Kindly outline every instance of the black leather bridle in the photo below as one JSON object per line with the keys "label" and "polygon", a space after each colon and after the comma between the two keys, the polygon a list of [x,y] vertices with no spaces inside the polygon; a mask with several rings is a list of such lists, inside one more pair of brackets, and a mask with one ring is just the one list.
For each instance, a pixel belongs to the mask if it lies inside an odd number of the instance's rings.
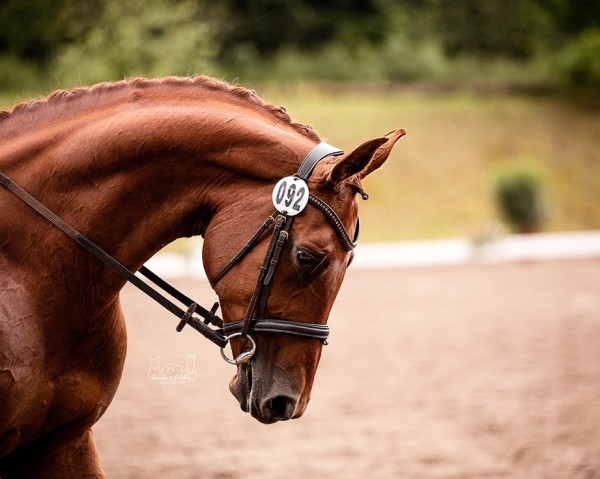
{"label": "black leather bridle", "polygon": [[[329,333],[329,326],[280,318],[264,318],[273,276],[278,265],[281,252],[288,238],[295,216],[286,210],[275,211],[260,227],[250,240],[217,274],[210,283],[213,288],[252,248],[269,228],[274,225],[271,239],[262,265],[260,269],[256,286],[244,320],[224,324],[223,320],[216,314],[219,304],[215,303],[210,310],[204,308],[163,280],[143,265],[138,272],[175,299],[187,307],[185,311],[124,266],[85,236],[63,220],[5,175],[0,172],[0,184],[61,230],[81,246],[106,264],[122,277],[140,289],[180,319],[176,331],[181,331],[185,325],[190,325],[208,339],[219,346],[225,359],[234,364],[248,363],[254,353],[256,345],[248,332],[265,333],[282,333],[320,340],[326,344]],[[352,240],[341,219],[327,203],[306,191],[308,203],[322,212],[330,223],[345,248],[350,251],[356,246],[360,230],[359,220]],[[326,143],[322,142],[312,149],[304,159],[294,178],[306,183],[317,164],[326,157],[341,155],[342,151]],[[238,336],[249,339],[252,348],[233,359],[226,358],[222,350],[228,343],[230,339]]]}
{"label": "black leather bridle", "polygon": [[[239,336],[250,340],[250,349],[242,353],[232,361],[223,354],[225,360],[234,364],[241,364],[249,361],[254,353],[256,345],[248,332],[267,333],[281,333],[320,340],[326,345],[330,327],[325,325],[286,319],[265,317],[265,312],[274,273],[278,265],[281,252],[290,235],[290,231],[296,215],[291,215],[289,207],[275,211],[261,226],[253,236],[240,250],[215,276],[211,282],[212,289],[252,248],[270,226],[274,224],[273,233],[262,264],[251,300],[243,320],[223,324],[223,332],[229,338]],[[325,202],[307,191],[308,203],[321,211],[330,223],[345,248],[350,251],[356,246],[360,231],[360,221],[357,222],[354,238],[351,239],[343,223],[335,211]],[[306,182],[319,162],[327,157],[342,155],[342,151],[322,141],[307,154],[292,181],[299,180]]]}

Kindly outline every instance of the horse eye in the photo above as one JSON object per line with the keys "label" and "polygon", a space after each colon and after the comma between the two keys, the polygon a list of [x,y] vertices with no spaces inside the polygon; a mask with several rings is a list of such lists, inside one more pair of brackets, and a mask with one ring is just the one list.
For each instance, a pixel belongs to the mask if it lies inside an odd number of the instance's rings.
{"label": "horse eye", "polygon": [[318,254],[302,249],[298,249],[296,253],[296,259],[299,265],[305,270],[310,273],[315,274],[321,270],[325,265],[325,258]]}

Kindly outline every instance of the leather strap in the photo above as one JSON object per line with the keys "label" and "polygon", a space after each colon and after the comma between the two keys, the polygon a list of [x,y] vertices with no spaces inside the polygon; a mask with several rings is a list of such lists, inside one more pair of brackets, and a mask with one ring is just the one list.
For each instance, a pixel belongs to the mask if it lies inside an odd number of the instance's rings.
{"label": "leather strap", "polygon": [[214,303],[210,311],[199,305],[194,301],[168,283],[146,267],[142,266],[137,272],[141,274],[181,303],[188,307],[195,303],[195,311],[204,318],[204,324],[211,324],[218,327],[222,327],[223,321],[220,317],[214,314],[219,306],[219,302]]}
{"label": "leather strap", "polygon": [[[254,320],[252,324],[252,332],[277,333],[288,334],[326,341],[329,335],[329,326],[305,322],[292,321],[281,319],[264,318],[262,319]],[[237,322],[226,323],[223,328],[225,335],[228,336],[235,333],[240,333],[243,329],[244,325],[244,321],[235,321]]]}
{"label": "leather strap", "polygon": [[[134,274],[123,265],[45,206],[2,173],[0,173],[0,178],[2,186],[11,192],[47,220],[53,224],[90,253],[114,270],[118,274],[148,295],[166,309],[190,325],[208,339],[220,347],[224,347],[228,341],[221,333],[210,328],[203,322],[191,314],[196,311],[208,321],[215,325],[223,321],[214,314],[216,309],[213,305],[213,310],[209,311],[199,306],[181,293],[172,294],[176,289],[169,285],[168,292],[188,306],[188,311],[184,311]],[[159,278],[146,268],[141,272],[149,275],[153,278]]]}
{"label": "leather strap", "polygon": [[295,176],[305,181],[307,181],[315,167],[321,160],[329,156],[335,156],[342,155],[343,151],[325,142],[321,142],[308,153],[300,166],[298,171]]}
{"label": "leather strap", "polygon": [[358,218],[354,239],[352,241],[342,221],[334,210],[325,202],[312,194],[309,194],[309,203],[321,211],[337,233],[340,240],[345,247],[350,251],[356,247],[360,230],[360,221]]}
{"label": "leather strap", "polygon": [[277,211],[275,211],[259,228],[253,236],[239,251],[215,276],[210,282],[211,287],[214,289],[217,283],[247,254],[257,241],[261,238],[264,233],[270,226],[274,222]]}
{"label": "leather strap", "polygon": [[276,222],[270,243],[269,244],[263,263],[260,268],[255,288],[249,305],[246,314],[243,328],[241,332],[241,337],[246,337],[253,320],[253,317],[266,294],[268,296],[269,289],[265,290],[264,280],[270,268],[270,262],[272,258],[280,232],[282,232],[286,221],[286,217],[282,215],[279,215]]}

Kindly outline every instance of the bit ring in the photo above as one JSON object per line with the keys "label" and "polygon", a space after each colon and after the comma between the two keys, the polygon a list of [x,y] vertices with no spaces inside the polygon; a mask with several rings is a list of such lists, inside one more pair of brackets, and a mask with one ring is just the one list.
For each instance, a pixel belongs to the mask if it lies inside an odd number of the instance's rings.
{"label": "bit ring", "polygon": [[[241,353],[234,359],[228,358],[224,351],[224,348],[220,348],[221,355],[226,362],[233,365],[239,365],[248,363],[252,358],[256,351],[256,343],[250,335],[246,335],[244,339],[249,340],[251,344],[251,348],[249,351],[245,351]],[[242,336],[242,332],[237,332],[225,337],[229,341],[233,338]]]}

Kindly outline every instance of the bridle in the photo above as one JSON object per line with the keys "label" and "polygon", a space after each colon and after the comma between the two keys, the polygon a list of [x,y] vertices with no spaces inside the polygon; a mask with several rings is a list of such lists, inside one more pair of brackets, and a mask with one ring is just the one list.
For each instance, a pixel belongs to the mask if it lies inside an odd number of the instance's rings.
{"label": "bridle", "polygon": [[[275,187],[272,198],[277,209],[259,228],[253,236],[240,250],[215,276],[210,283],[213,288],[256,244],[273,224],[273,232],[257,280],[254,292],[243,320],[224,324],[223,320],[216,314],[219,304],[215,303],[209,310],[199,305],[144,266],[140,268],[138,272],[175,299],[187,307],[185,311],[143,280],[37,200],[6,176],[0,172],[0,184],[53,224],[81,246],[114,270],[119,275],[137,287],[181,320],[175,329],[179,332],[188,324],[222,349],[221,353],[228,362],[236,365],[248,363],[256,351],[256,343],[248,333],[280,333],[319,340],[326,344],[329,333],[329,326],[281,318],[264,318],[274,274],[278,265],[282,250],[288,239],[295,216],[303,211],[308,203],[321,211],[333,228],[344,247],[349,251],[356,246],[360,231],[360,220],[357,221],[354,237],[351,239],[341,219],[327,203],[310,193],[306,183],[317,164],[324,158],[341,155],[342,151],[322,141],[308,153],[295,175],[280,180]],[[245,338],[250,344],[250,349],[243,352],[234,359],[227,358],[223,349],[233,337]]]}
{"label": "bridle", "polygon": [[[280,180],[274,188],[273,199],[277,209],[260,227],[252,237],[240,250],[215,276],[211,282],[212,289],[252,248],[270,226],[274,224],[273,232],[267,249],[247,311],[243,320],[223,324],[223,331],[228,338],[239,337],[247,339],[250,344],[250,350],[242,352],[236,359],[229,359],[221,348],[222,358],[233,364],[242,364],[251,360],[257,345],[249,334],[250,331],[261,333],[281,333],[320,340],[326,345],[330,327],[325,325],[279,318],[266,318],[265,313],[274,274],[279,262],[281,252],[290,236],[290,231],[296,215],[302,212],[303,206],[297,204],[296,197],[301,196],[305,201],[304,206],[310,204],[321,211],[330,223],[344,247],[351,251],[356,245],[360,231],[360,224],[358,220],[353,240],[351,239],[342,221],[333,209],[324,201],[310,193],[306,183],[317,164],[326,157],[342,155],[342,151],[322,141],[308,153],[295,175]],[[289,192],[292,187],[295,194],[287,196],[287,200],[277,204],[277,196],[281,191],[283,183]],[[281,198],[286,199],[286,195],[284,190]],[[295,212],[294,206],[299,206]]]}

